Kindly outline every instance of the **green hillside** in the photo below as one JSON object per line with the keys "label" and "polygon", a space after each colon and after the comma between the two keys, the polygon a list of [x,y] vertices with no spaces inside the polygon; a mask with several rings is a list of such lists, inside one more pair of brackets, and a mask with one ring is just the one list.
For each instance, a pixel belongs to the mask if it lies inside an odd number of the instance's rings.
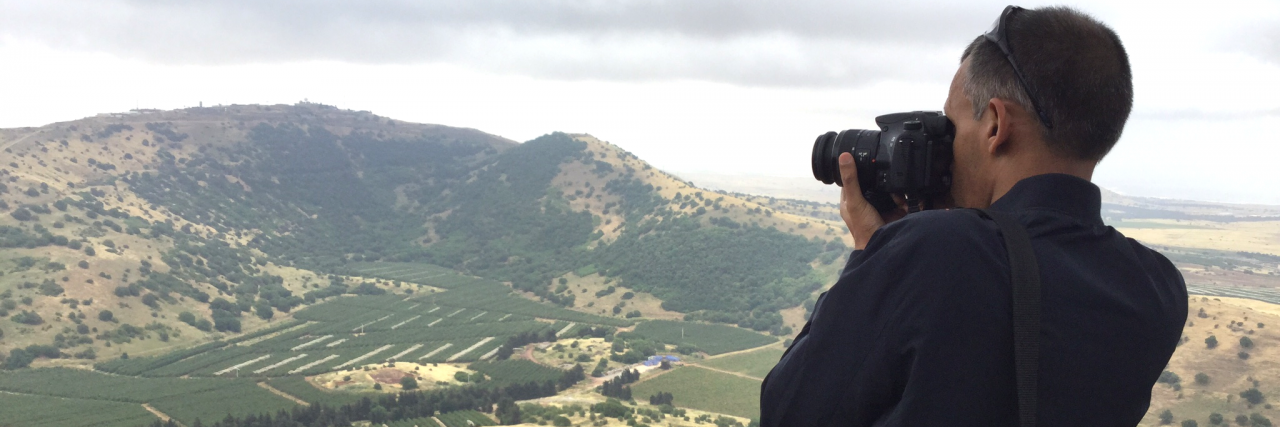
{"label": "green hillside", "polygon": [[[0,166],[0,269],[0,352],[9,367],[91,363],[98,357],[149,356],[264,329],[299,310],[339,295],[412,294],[450,289],[449,283],[387,274],[378,267],[401,263],[438,266],[454,271],[455,284],[485,279],[443,297],[460,307],[503,298],[510,312],[539,317],[544,303],[574,310],[551,319],[622,326],[648,314],[730,324],[787,336],[796,324],[783,321],[782,310],[801,306],[829,279],[830,267],[847,249],[829,224],[776,211],[737,197],[698,188],[655,169],[623,150],[585,135],[554,133],[519,144],[473,130],[407,123],[316,104],[290,106],[238,106],[100,116],[18,132],[26,138],[5,150],[12,162]],[[609,288],[588,292],[586,282]],[[602,298],[611,298],[608,306],[594,306]]]}

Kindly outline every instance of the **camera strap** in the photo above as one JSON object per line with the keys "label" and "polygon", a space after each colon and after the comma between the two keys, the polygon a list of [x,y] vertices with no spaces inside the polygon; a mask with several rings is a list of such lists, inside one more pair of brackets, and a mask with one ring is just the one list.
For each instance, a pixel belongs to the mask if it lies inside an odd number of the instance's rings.
{"label": "camera strap", "polygon": [[1008,254],[1011,270],[1012,294],[1012,311],[1015,366],[1019,422],[1020,427],[1036,427],[1039,356],[1039,343],[1041,320],[1041,283],[1038,265],[1027,230],[1012,216],[1006,213],[982,209],[975,209],[979,216],[994,221],[1001,231]]}

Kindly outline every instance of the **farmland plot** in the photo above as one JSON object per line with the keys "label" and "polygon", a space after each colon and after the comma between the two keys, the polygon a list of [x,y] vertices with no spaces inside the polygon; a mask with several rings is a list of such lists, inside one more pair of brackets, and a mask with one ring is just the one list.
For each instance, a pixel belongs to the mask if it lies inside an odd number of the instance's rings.
{"label": "farmland plot", "polygon": [[757,378],[762,378],[768,374],[780,359],[783,354],[784,349],[772,347],[759,350],[699,361],[698,364],[723,370],[740,373]]}
{"label": "farmland plot", "polygon": [[523,384],[531,381],[541,383],[548,381],[557,381],[564,375],[565,371],[522,359],[512,359],[494,362],[477,362],[470,364],[467,368],[483,373],[488,376],[494,381],[505,383]]}
{"label": "farmland plot", "polygon": [[187,425],[191,425],[198,419],[203,422],[220,420],[228,414],[251,414],[274,413],[280,410],[288,410],[296,406],[294,402],[279,396],[258,386],[252,381],[242,381],[233,385],[200,392],[167,397],[151,401],[150,405]]}
{"label": "farmland plot", "polygon": [[85,370],[62,368],[41,368],[10,371],[0,371],[0,390],[19,393],[48,396],[141,403],[170,396],[196,393],[228,386],[243,382],[230,379],[138,378],[109,375]]}
{"label": "farmland plot", "polygon": [[293,396],[308,402],[337,406],[355,402],[366,396],[371,396],[366,394],[346,392],[332,392],[323,390],[314,386],[301,376],[287,376],[267,380],[268,384],[275,388]]}
{"label": "farmland plot", "polygon": [[471,308],[495,312],[510,313],[534,317],[569,321],[581,323],[620,326],[628,326],[632,322],[621,319],[603,317],[556,307],[512,295],[510,288],[497,282],[454,289],[443,293],[431,295],[434,304],[464,308]]}
{"label": "farmland plot", "polygon": [[712,355],[758,347],[776,342],[778,339],[739,328],[722,325],[675,321],[655,320],[641,323],[634,328],[636,333],[657,341],[675,345],[684,344],[692,345]]}
{"label": "farmland plot", "polygon": [[490,426],[498,424],[487,416],[477,411],[457,411],[438,415],[436,418],[445,424],[446,427],[467,427],[473,424],[468,424],[468,420],[476,426]]}
{"label": "farmland plot", "polygon": [[430,417],[425,417],[423,418],[417,418],[392,422],[386,423],[386,427],[442,427]]}
{"label": "farmland plot", "polygon": [[136,427],[148,424],[158,419],[139,404],[94,400],[0,393],[0,419],[6,426],[19,427],[55,426],[74,427]]}
{"label": "farmland plot", "polygon": [[637,401],[660,392],[672,393],[674,406],[727,414],[749,418],[759,417],[760,381],[753,380],[697,367],[690,366],[676,368],[671,372],[632,385],[632,392]]}

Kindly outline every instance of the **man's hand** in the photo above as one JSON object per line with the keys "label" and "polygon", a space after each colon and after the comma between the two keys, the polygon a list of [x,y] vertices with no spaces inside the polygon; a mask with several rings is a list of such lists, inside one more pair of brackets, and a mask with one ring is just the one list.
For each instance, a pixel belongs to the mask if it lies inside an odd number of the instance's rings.
{"label": "man's hand", "polygon": [[905,216],[906,211],[901,200],[895,196],[895,200],[899,205],[898,209],[882,215],[863,197],[858,180],[856,166],[851,154],[846,152],[841,154],[838,159],[843,186],[841,195],[840,212],[843,219],[850,231],[854,240],[856,250],[865,249],[867,243],[876,230],[882,226]]}

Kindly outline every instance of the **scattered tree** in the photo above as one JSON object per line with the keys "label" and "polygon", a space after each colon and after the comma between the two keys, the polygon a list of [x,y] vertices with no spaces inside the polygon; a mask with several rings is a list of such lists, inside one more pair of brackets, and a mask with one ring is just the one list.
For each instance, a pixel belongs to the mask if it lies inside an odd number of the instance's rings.
{"label": "scattered tree", "polygon": [[1209,375],[1202,373],[1197,373],[1195,376],[1195,381],[1197,384],[1204,385],[1208,384],[1210,381]]}
{"label": "scattered tree", "polygon": [[1240,393],[1240,397],[1244,398],[1251,404],[1256,405],[1261,403],[1265,400],[1265,396],[1255,387],[1244,391]]}
{"label": "scattered tree", "polygon": [[406,375],[400,379],[400,384],[404,390],[412,390],[418,388],[418,383],[416,379],[411,375]]}

